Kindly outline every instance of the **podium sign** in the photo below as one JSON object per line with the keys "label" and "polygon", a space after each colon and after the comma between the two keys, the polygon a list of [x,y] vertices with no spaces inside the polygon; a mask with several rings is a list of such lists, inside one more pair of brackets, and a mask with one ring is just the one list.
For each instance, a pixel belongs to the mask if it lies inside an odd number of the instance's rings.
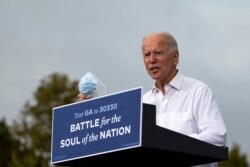
{"label": "podium sign", "polygon": [[141,100],[142,92],[142,88],[136,88],[130,90],[97,98],[53,108],[52,129],[52,148],[51,155],[52,159],[51,163],[54,164],[66,161],[107,153],[141,146],[142,116],[142,104]]}

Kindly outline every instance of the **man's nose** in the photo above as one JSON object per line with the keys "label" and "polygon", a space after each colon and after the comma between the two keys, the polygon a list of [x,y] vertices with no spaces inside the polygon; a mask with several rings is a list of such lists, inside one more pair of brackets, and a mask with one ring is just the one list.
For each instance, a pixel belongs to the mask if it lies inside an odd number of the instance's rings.
{"label": "man's nose", "polygon": [[157,61],[156,56],[154,53],[151,53],[149,59],[150,64],[151,63],[155,63]]}

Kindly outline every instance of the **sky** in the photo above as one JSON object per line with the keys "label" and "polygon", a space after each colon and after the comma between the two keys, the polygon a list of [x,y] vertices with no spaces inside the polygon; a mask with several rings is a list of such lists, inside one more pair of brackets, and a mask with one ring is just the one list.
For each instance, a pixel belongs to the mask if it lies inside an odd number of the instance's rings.
{"label": "sky", "polygon": [[237,1],[233,0],[186,0],[104,0],[70,0],[0,0],[0,119],[5,118],[9,124],[17,118],[25,103],[33,99],[33,94],[39,85],[41,80],[47,77],[54,72],[68,75],[71,80],[79,80],[86,72],[91,72],[106,84],[108,94],[118,92],[137,87],[142,85],[144,93],[153,86],[153,81],[148,75],[144,67],[141,50],[141,44],[143,36],[156,31],[168,31],[175,37],[178,43],[180,55],[179,70],[184,74],[206,82],[211,88],[221,110],[228,131],[227,144],[230,148],[234,142],[239,144],[242,152],[247,154],[250,161],[250,120],[250,88],[250,72],[250,0]]}

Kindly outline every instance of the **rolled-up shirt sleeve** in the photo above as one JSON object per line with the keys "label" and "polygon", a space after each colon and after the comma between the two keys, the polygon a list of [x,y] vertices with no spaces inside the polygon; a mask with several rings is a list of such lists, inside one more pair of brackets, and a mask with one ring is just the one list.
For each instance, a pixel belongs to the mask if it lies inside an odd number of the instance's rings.
{"label": "rolled-up shirt sleeve", "polygon": [[208,87],[201,87],[196,93],[194,99],[194,111],[193,109],[194,114],[194,118],[195,118],[198,125],[198,131],[199,132],[190,134],[189,136],[196,138],[209,143],[214,144],[218,146],[225,146],[226,144],[226,137],[227,133],[225,125],[219,108],[216,101],[214,100],[211,89]]}

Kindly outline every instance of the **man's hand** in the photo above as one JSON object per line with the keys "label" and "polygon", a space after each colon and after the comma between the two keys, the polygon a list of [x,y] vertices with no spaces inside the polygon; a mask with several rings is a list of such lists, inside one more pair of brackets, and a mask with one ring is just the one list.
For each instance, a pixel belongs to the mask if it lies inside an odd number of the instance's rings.
{"label": "man's hand", "polygon": [[79,93],[77,96],[77,102],[83,101],[91,98],[90,96],[82,94],[83,93]]}

